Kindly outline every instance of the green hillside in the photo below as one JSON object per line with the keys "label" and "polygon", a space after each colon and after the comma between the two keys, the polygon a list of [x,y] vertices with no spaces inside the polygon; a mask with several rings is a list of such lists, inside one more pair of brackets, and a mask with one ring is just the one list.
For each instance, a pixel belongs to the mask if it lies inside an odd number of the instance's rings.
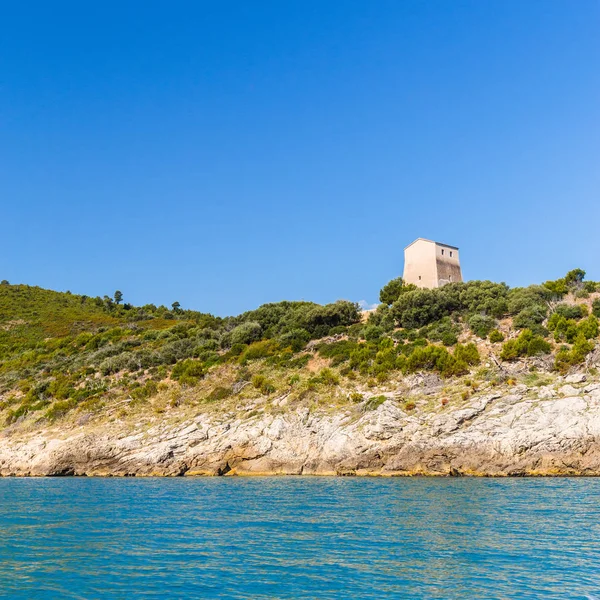
{"label": "green hillside", "polygon": [[108,415],[112,406],[123,406],[122,411],[151,410],[159,414],[181,405],[217,410],[233,406],[242,398],[263,397],[266,405],[285,394],[286,402],[316,402],[323,406],[358,402],[366,391],[393,386],[413,372],[432,372],[450,382],[480,381],[493,387],[508,377],[500,364],[530,360],[530,368],[564,372],[584,362],[595,346],[600,312],[599,285],[584,281],[585,272],[576,269],[560,280],[519,289],[486,281],[450,284],[437,290],[419,290],[396,279],[382,288],[378,309],[362,314],[356,304],[346,301],[323,305],[307,302],[270,303],[238,316],[222,318],[181,308],[147,305],[138,308],[122,302],[121,296],[94,298],[4,282],[0,285],[0,425],[46,422],[81,414]]}

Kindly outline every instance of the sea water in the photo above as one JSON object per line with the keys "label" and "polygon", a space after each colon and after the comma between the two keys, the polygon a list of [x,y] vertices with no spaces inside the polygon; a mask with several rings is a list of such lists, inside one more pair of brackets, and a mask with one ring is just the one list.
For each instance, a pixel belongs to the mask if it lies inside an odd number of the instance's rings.
{"label": "sea water", "polygon": [[600,598],[600,479],[322,478],[279,478],[117,479],[73,478],[41,479],[0,479],[0,593],[7,598],[388,598],[541,599]]}

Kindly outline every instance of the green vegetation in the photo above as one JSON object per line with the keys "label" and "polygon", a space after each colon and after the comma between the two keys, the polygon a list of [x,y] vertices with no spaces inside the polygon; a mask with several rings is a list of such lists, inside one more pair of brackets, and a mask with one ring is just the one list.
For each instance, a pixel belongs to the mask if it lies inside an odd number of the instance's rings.
{"label": "green vegetation", "polygon": [[[341,301],[323,305],[303,301],[270,303],[238,316],[223,318],[182,308],[177,301],[170,308],[148,304],[137,308],[126,302],[121,290],[102,297],[90,297],[1,282],[0,287],[0,412],[6,424],[16,423],[28,416],[55,421],[77,409],[95,413],[114,403],[141,405],[160,401],[174,407],[188,397],[217,406],[240,393],[276,398],[276,394],[294,399],[346,397],[351,403],[363,402],[364,395],[356,391],[356,386],[376,387],[397,381],[415,372],[430,372],[448,380],[491,367],[483,364],[490,350],[496,359],[510,361],[553,354],[554,368],[562,373],[588,359],[599,333],[600,301],[597,283],[584,281],[585,272],[575,269],[561,279],[520,289],[487,281],[449,284],[437,290],[417,289],[396,278],[381,289],[381,305],[366,317],[353,302]],[[373,396],[365,406],[365,411],[377,403],[382,396]]]}
{"label": "green vegetation", "polygon": [[532,357],[544,354],[548,354],[551,350],[551,346],[543,337],[536,335],[530,330],[526,329],[516,339],[507,341],[504,345],[500,357],[504,360],[514,360],[518,358],[527,356]]}

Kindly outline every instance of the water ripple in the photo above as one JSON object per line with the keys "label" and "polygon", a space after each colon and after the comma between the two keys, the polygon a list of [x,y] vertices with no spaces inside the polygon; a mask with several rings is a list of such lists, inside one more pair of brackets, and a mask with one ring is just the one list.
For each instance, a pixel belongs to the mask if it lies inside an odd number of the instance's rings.
{"label": "water ripple", "polygon": [[594,598],[600,594],[600,479],[368,479],[320,478],[112,479],[0,479],[0,589],[3,597],[18,598],[303,598],[562,599]]}

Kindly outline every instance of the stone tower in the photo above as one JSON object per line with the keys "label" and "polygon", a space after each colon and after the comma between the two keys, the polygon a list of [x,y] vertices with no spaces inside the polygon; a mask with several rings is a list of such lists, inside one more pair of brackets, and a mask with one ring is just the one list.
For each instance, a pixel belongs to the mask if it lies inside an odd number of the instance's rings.
{"label": "stone tower", "polygon": [[421,288],[436,288],[451,282],[462,282],[462,275],[458,248],[421,238],[420,237],[404,249],[405,262],[403,279],[406,284],[413,284]]}

